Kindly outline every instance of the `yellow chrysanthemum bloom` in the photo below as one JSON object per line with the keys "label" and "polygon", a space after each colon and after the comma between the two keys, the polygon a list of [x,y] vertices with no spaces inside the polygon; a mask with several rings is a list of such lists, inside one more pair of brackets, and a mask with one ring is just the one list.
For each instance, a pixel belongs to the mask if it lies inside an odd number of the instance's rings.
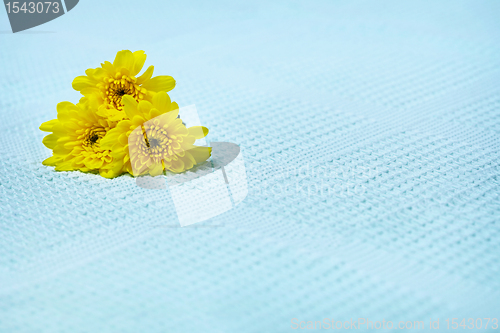
{"label": "yellow chrysanthemum bloom", "polygon": [[195,146],[195,141],[204,137],[208,134],[208,129],[202,126],[186,127],[178,116],[179,111],[176,103],[172,103],[168,95],[164,91],[154,95],[151,102],[143,100],[139,102],[132,96],[127,95],[123,97],[124,110],[128,119],[122,120],[114,129],[110,130],[102,141],[101,146],[112,151],[111,155],[114,159],[114,163],[120,164],[123,172],[128,172],[133,175],[149,174],[153,176],[160,175],[166,170],[180,172],[190,169],[195,165],[209,159],[211,152],[211,147]]}
{"label": "yellow chrysanthemum bloom", "polygon": [[109,150],[101,148],[101,141],[108,131],[116,125],[116,122],[112,122],[96,114],[98,104],[96,100],[83,97],[77,105],[67,102],[62,102],[57,105],[57,118],[43,123],[40,127],[41,131],[52,132],[43,139],[44,145],[53,151],[53,156],[43,161],[43,165],[54,166],[57,171],[69,171],[73,170],[88,171],[98,171],[100,175],[109,178],[116,176],[118,171],[113,163],[113,159]]}
{"label": "yellow chrysanthemum bloom", "polygon": [[136,77],[143,68],[147,55],[142,51],[131,52],[130,50],[123,50],[118,52],[113,63],[106,61],[99,68],[85,70],[86,76],[79,76],[74,79],[72,85],[75,90],[79,91],[85,96],[95,96],[101,105],[98,112],[101,115],[111,120],[116,121],[126,118],[123,108],[122,99],[124,95],[129,95],[138,102],[142,100],[147,100],[151,101],[152,96],[157,92],[167,92],[171,90],[175,87],[175,80],[170,76],[157,76],[152,78],[154,66],[150,66],[141,76]]}

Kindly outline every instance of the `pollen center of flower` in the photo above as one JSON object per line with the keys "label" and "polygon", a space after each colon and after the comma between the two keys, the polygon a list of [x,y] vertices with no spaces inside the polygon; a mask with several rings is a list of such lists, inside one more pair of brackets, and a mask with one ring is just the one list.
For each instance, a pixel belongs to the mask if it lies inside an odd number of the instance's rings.
{"label": "pollen center of flower", "polygon": [[91,145],[95,144],[99,138],[99,137],[96,133],[92,133],[89,139]]}
{"label": "pollen center of flower", "polygon": [[151,138],[149,141],[149,147],[152,148],[160,148],[160,140],[156,138]]}
{"label": "pollen center of flower", "polygon": [[101,92],[101,96],[104,100],[104,103],[109,105],[118,110],[123,110],[122,96],[126,95],[130,95],[137,101],[143,100],[147,92],[147,90],[136,83],[137,79],[133,76],[129,76],[119,72],[113,77],[107,77],[103,79],[103,82],[97,85]]}
{"label": "pollen center of flower", "polygon": [[173,158],[180,146],[176,139],[176,135],[168,135],[167,130],[160,126],[155,125],[151,126],[144,126],[142,129],[142,135],[137,137],[137,146],[139,149],[139,156],[150,158],[156,162],[160,162],[163,160],[169,160]]}
{"label": "pollen center of flower", "polygon": [[84,136],[83,145],[85,147],[92,150],[98,149],[100,145],[100,140],[106,133],[105,129],[103,128],[95,128],[91,129],[86,129]]}
{"label": "pollen center of flower", "polygon": [[129,91],[123,88],[119,88],[121,89],[116,90],[115,94],[118,96],[122,96],[126,95]]}

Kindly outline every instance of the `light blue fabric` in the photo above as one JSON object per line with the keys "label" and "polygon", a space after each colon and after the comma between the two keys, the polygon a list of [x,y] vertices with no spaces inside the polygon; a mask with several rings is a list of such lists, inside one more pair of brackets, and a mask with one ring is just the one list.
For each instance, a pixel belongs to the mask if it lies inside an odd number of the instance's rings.
{"label": "light blue fabric", "polygon": [[[6,13],[0,10],[0,155],[0,332],[291,332],[291,319],[308,320],[367,318],[374,320],[409,321],[434,319],[459,318],[500,317],[499,133],[500,129],[500,3],[496,1],[254,1],[250,2],[216,1],[86,1],[61,18],[23,33],[10,34]],[[119,49],[145,50],[156,74],[173,75],[178,85],[169,95],[182,106],[196,104],[202,123],[210,129],[209,140],[235,142],[242,148],[250,194],[236,208],[193,227],[180,228],[169,192],[140,189],[128,176],[111,180],[77,172],[56,172],[40,163],[51,154],[43,145],[39,124],[56,116],[55,104],[66,99],[76,103],[80,95],[71,88],[72,79],[113,56]]]}

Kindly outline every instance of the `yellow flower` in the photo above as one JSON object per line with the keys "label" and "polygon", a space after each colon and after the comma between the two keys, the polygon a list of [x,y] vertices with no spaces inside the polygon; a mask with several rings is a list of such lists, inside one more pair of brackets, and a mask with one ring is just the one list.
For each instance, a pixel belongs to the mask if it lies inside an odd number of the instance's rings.
{"label": "yellow flower", "polygon": [[194,145],[195,141],[204,137],[208,134],[208,129],[202,126],[186,127],[178,116],[179,111],[176,103],[172,103],[168,95],[164,91],[154,95],[151,102],[143,100],[138,103],[133,96],[125,95],[122,100],[124,105],[124,111],[129,119],[121,120],[114,129],[110,130],[102,141],[101,146],[112,151],[111,155],[114,159],[114,163],[121,165],[122,171],[136,176],[148,173],[153,176],[162,174],[165,169],[175,172],[180,172],[190,169],[195,165],[204,161],[210,157],[211,148]]}
{"label": "yellow flower", "polygon": [[111,122],[100,116],[95,113],[98,106],[97,100],[83,97],[77,105],[67,102],[62,102],[57,105],[57,118],[43,123],[40,127],[41,131],[52,132],[43,139],[43,142],[46,147],[53,150],[53,156],[43,161],[43,165],[54,166],[57,171],[69,171],[73,170],[88,171],[98,171],[102,176],[110,178],[117,175],[117,171],[113,164],[113,159],[109,150],[103,149],[100,144],[102,139],[110,129],[116,125],[116,122]]}
{"label": "yellow flower", "polygon": [[171,90],[175,87],[175,80],[170,76],[157,76],[152,78],[154,66],[150,66],[141,76],[136,77],[143,68],[146,58],[144,51],[140,51],[132,52],[128,50],[123,50],[118,52],[113,63],[106,61],[99,68],[85,70],[86,76],[79,76],[75,78],[72,84],[74,89],[81,92],[84,96],[88,96],[92,95],[96,97],[101,105],[97,113],[111,120],[116,121],[126,118],[123,108],[122,99],[124,95],[129,95],[138,102],[142,100],[147,100],[151,101],[152,96],[157,92],[167,92]]}

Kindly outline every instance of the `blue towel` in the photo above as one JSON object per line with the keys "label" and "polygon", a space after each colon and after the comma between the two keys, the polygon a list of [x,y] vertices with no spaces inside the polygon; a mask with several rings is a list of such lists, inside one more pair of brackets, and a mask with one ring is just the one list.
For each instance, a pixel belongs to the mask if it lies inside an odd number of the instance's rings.
{"label": "blue towel", "polygon": [[[6,13],[0,9],[0,332],[182,332],[294,332],[294,321],[346,321],[364,318],[373,321],[423,321],[427,332],[430,320],[440,320],[440,330],[446,329],[446,318],[492,318],[500,316],[500,204],[499,200],[500,68],[500,3],[496,1],[248,1],[108,1],[86,0],[55,21],[12,35]],[[113,57],[121,49],[144,50],[157,75],[173,75],[178,85],[169,95],[181,106],[195,105],[202,124],[210,129],[207,140],[239,144],[247,176],[248,196],[234,208],[205,221],[181,228],[170,189],[143,189],[128,175],[112,179],[79,172],[58,172],[40,163],[52,154],[42,143],[41,123],[56,117],[56,103],[67,100],[76,103],[81,96],[70,87],[73,78]]]}

